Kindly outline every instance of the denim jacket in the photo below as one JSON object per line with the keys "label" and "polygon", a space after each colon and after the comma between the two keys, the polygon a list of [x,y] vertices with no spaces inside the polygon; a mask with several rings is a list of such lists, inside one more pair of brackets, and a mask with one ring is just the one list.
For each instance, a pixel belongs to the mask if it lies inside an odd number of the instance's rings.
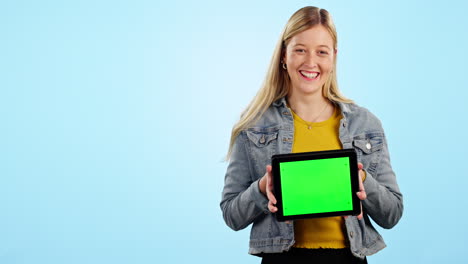
{"label": "denim jacket", "polygon": [[[266,165],[271,164],[271,156],[275,154],[291,153],[293,144],[294,124],[292,113],[286,104],[286,99],[282,98],[272,104],[257,122],[249,128],[242,131],[235,140],[225,176],[225,182],[220,205],[226,224],[235,231],[240,230],[253,223],[250,236],[249,253],[256,255],[263,253],[276,253],[289,250],[294,243],[294,223],[278,222],[273,214],[269,212],[267,206],[268,200],[260,191],[258,181],[266,173]],[[345,222],[346,230],[352,253],[359,258],[374,254],[386,246],[384,240],[371,224],[369,217],[380,226],[388,229],[393,227],[400,220],[403,210],[402,195],[397,184],[395,175],[392,169],[383,129],[379,120],[366,109],[353,104],[338,103],[343,117],[340,122],[339,137],[343,148],[354,148],[358,156],[358,161],[362,163],[366,172],[366,177],[364,185],[368,198],[362,202],[364,216],[360,221],[354,216],[346,217]]]}

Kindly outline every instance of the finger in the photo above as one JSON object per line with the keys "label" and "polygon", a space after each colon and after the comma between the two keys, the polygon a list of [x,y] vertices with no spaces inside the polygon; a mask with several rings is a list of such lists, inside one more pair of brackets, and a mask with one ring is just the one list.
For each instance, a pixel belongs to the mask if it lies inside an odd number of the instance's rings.
{"label": "finger", "polygon": [[267,190],[267,197],[270,202],[274,205],[276,205],[277,201],[273,193],[269,190]]}
{"label": "finger", "polygon": [[267,165],[266,167],[267,177],[267,186],[270,187],[271,190],[273,187],[272,171],[272,167],[271,165]]}
{"label": "finger", "polygon": [[270,180],[268,175],[267,177],[267,186],[269,190],[273,191],[273,183],[271,179]]}
{"label": "finger", "polygon": [[359,192],[356,193],[359,199],[361,200],[365,200],[367,198],[367,194],[364,187],[361,177],[359,177]]}
{"label": "finger", "polygon": [[367,195],[365,191],[361,191],[356,193],[358,197],[360,200],[364,200],[367,199]]}
{"label": "finger", "polygon": [[360,203],[361,211],[359,215],[357,216],[358,220],[361,220],[363,217],[362,203]]}
{"label": "finger", "polygon": [[359,162],[358,165],[358,169],[361,170],[363,169],[363,164]]}
{"label": "finger", "polygon": [[278,208],[277,210],[277,206],[276,208],[270,201],[268,204],[268,208],[270,212],[274,213],[277,212]]}
{"label": "finger", "polygon": [[278,203],[273,193],[274,190],[273,185],[271,169],[273,168],[269,165],[268,164],[266,168],[267,170],[267,185],[266,190],[267,198],[274,204]]}
{"label": "finger", "polygon": [[357,217],[358,220],[361,220],[363,217],[362,211]]}

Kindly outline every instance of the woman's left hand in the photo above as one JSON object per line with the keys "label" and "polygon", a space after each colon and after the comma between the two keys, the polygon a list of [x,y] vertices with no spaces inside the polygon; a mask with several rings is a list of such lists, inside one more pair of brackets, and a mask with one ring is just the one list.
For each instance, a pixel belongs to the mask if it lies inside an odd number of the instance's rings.
{"label": "woman's left hand", "polygon": [[[363,170],[363,165],[362,163],[358,163],[359,185],[359,190],[357,193],[358,198],[362,201],[363,199],[364,201],[367,197],[366,191],[365,191],[363,183],[363,178],[365,177],[365,173]],[[361,213],[356,217],[360,220],[361,220],[363,216],[362,203],[361,204]]]}
{"label": "woman's left hand", "polygon": [[[366,191],[365,191],[363,183],[363,178],[365,178],[365,173],[363,169],[363,165],[362,163],[358,163],[358,167],[359,183],[359,191],[356,193],[358,197],[361,201],[366,199],[367,197]],[[360,221],[363,217],[362,202],[360,205],[361,209],[361,211],[359,215],[357,217]],[[344,218],[347,218],[349,216],[344,216]]]}

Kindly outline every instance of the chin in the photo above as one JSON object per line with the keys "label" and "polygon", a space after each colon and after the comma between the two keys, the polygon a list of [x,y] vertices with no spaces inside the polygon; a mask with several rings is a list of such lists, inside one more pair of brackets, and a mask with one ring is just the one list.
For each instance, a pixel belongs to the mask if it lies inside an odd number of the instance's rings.
{"label": "chin", "polygon": [[300,92],[302,94],[307,94],[305,95],[314,94],[318,92],[321,92],[322,89],[318,87],[304,87],[299,89],[298,88],[298,92]]}

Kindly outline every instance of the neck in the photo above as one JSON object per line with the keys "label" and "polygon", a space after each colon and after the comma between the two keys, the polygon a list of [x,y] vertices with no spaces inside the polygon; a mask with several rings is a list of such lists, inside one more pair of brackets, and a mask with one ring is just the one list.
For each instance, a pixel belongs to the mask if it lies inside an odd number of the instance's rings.
{"label": "neck", "polygon": [[328,119],[332,116],[334,112],[334,108],[332,103],[320,93],[313,94],[307,95],[296,95],[292,93],[286,97],[290,108],[300,117],[304,120],[308,122],[320,122],[324,121]]}

